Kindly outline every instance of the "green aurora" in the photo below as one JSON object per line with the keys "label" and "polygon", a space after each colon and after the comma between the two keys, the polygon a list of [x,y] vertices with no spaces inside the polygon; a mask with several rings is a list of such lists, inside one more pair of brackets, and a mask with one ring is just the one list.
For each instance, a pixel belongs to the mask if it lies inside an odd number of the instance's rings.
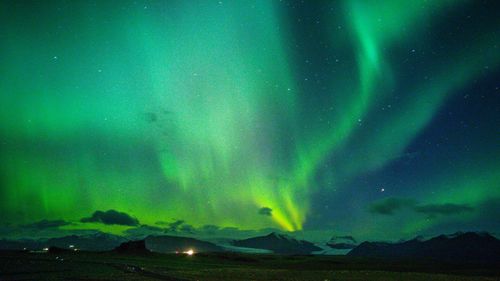
{"label": "green aurora", "polygon": [[[491,108],[498,108],[499,90],[488,86],[500,66],[499,15],[481,13],[495,8],[466,1],[316,1],[309,3],[289,1],[7,1],[0,3],[0,214],[0,224],[25,224],[44,219],[76,222],[66,228],[92,228],[118,233],[131,227],[78,222],[98,210],[118,210],[131,215],[147,225],[181,219],[196,227],[211,224],[242,229],[278,228],[285,231],[325,229],[370,237],[398,237],[432,230],[443,225],[476,225],[498,231],[484,215],[487,203],[500,201],[500,150],[498,146],[498,113],[492,116],[487,109],[476,120],[491,119],[469,135],[446,128],[448,121],[438,122],[442,109],[452,107],[459,116],[463,106],[458,105],[465,95],[475,98],[486,93]],[[403,213],[393,216],[378,216],[368,211],[370,203],[390,198],[413,198],[422,204],[450,204],[471,206],[476,211],[452,216],[429,217]],[[457,140],[445,149],[424,149],[422,135]],[[416,151],[414,167],[401,160]],[[454,23],[472,14],[472,18],[459,29]],[[260,208],[272,208],[271,216],[259,215]],[[388,180],[388,172],[406,170]],[[386,233],[388,225],[396,229]]]}

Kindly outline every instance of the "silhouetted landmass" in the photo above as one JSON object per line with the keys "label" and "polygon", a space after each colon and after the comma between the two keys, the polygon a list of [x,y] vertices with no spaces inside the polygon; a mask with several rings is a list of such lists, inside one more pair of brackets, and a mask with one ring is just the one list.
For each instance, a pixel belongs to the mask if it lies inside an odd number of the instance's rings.
{"label": "silhouetted landmass", "polygon": [[48,253],[55,254],[68,254],[74,251],[70,249],[61,248],[52,246],[54,247],[52,247],[48,248]]}
{"label": "silhouetted landmass", "polygon": [[30,239],[12,240],[0,240],[0,250],[39,250],[44,248],[57,247],[65,249],[76,249],[90,251],[106,251],[114,249],[122,243],[127,240],[123,237],[104,233],[98,233],[94,234],[77,236],[79,235],[72,235],[55,238],[34,240]]}
{"label": "silhouetted landmass", "polygon": [[172,236],[165,235],[161,236],[149,236],[145,239],[146,247],[150,250],[156,252],[162,253],[166,253],[183,252],[191,249],[198,253],[201,252],[221,252],[225,250],[221,247],[220,247],[215,244],[208,242],[186,237]]}
{"label": "silhouetted landmass", "polygon": [[[128,247],[133,247],[137,241],[129,241],[124,237],[101,233],[80,236],[73,235],[56,238],[35,240],[30,239],[14,240],[0,240],[0,250],[41,250],[47,248],[55,247],[63,249],[90,251],[108,251],[121,248],[119,246]],[[145,249],[156,252],[165,253],[183,252],[192,249],[196,252],[220,252],[225,251],[223,248],[212,243],[199,240],[193,238],[174,236],[152,236],[146,237],[144,241]]]}
{"label": "silhouetted landmass", "polygon": [[500,262],[500,240],[486,233],[480,233],[468,232],[466,233],[458,233],[451,236],[441,235],[428,240],[415,239],[399,243],[367,242],[362,243],[348,253],[349,256],[364,257],[405,258],[429,258],[452,262]]}
{"label": "silhouetted landmass", "polygon": [[[216,252],[222,249],[214,244],[190,238],[171,236],[151,236],[144,240],[130,241],[120,244],[116,249],[105,252],[79,251],[66,247],[52,246],[42,251],[0,251],[0,280],[168,280],[173,281],[202,280],[209,281],[232,280],[334,280],[343,281],[363,280],[384,281],[388,280],[441,281],[486,281],[497,280],[500,275],[500,262],[498,258],[498,240],[487,234],[463,233],[451,236],[440,236],[427,240],[417,239],[393,244],[389,243],[363,243],[348,256],[251,254],[230,252]],[[266,236],[252,238],[239,241],[242,247],[266,247],[278,254],[302,254],[315,251],[319,248],[309,242],[297,240],[284,235],[273,233]],[[447,257],[454,256],[449,260],[434,260],[415,254],[411,256],[406,253],[394,251],[390,254],[361,257],[355,256],[355,252],[368,246],[374,249],[392,247],[406,245],[408,251],[422,251],[432,248],[431,253],[446,252],[449,246],[460,251],[448,252]],[[192,249],[199,254],[193,255],[150,253],[151,247],[166,253]],[[77,241],[74,237],[68,236],[53,241],[64,243]],[[481,259],[472,258],[471,253],[481,255]],[[491,260],[482,259],[486,257],[495,258]],[[27,240],[17,241],[24,244]],[[10,245],[19,247],[19,243]]]}
{"label": "silhouetted landmass", "polygon": [[122,254],[147,254],[151,252],[146,247],[146,245],[145,240],[138,240],[136,241],[130,241],[122,243],[121,245],[114,249],[114,253],[115,252]]}
{"label": "silhouetted landmass", "polygon": [[38,242],[34,240],[26,240],[28,239],[20,240],[15,240],[1,239],[0,242],[0,250],[16,250],[31,249],[35,249],[40,248],[40,246]]}
{"label": "silhouetted landmass", "polygon": [[327,246],[334,249],[352,249],[356,247],[358,247],[354,244],[346,243],[327,243]]}
{"label": "silhouetted landmass", "polygon": [[381,281],[394,280],[417,281],[487,281],[497,280],[500,275],[500,267],[496,264],[449,263],[430,260],[365,258],[342,256],[302,255],[245,254],[237,253],[203,253],[191,256],[172,254],[124,254],[113,251],[106,252],[68,251],[63,249],[62,253],[58,252],[0,251],[0,280],[52,280],[56,281],[77,280],[126,280],[130,281],[163,280],[178,281],[197,280],[210,281],[233,280],[243,281],[290,280],[300,281],[323,280],[348,281],[360,280]]}
{"label": "silhouetted landmass", "polygon": [[63,248],[68,248],[71,244],[76,248],[81,250],[94,251],[106,251],[111,250],[123,243],[126,239],[120,236],[102,233],[97,233],[97,234],[82,236],[74,235],[57,238],[48,239],[48,240],[42,243],[44,247],[49,247],[53,246]]}
{"label": "silhouetted landmass", "polygon": [[270,250],[277,254],[310,254],[311,252],[323,250],[312,243],[307,241],[301,240],[297,240],[291,237],[273,232],[267,236],[263,236],[257,237],[241,240],[237,240],[232,243],[234,246],[251,248],[264,249]]}

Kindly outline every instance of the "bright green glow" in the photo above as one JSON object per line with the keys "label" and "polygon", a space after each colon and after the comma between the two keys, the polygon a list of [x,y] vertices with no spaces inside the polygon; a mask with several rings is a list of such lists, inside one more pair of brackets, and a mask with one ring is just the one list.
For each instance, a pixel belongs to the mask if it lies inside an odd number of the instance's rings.
{"label": "bright green glow", "polygon": [[[340,29],[329,35],[333,45],[352,54],[350,68],[327,81],[326,103],[318,102],[312,106],[301,102],[305,97],[318,94],[305,87],[299,70],[294,65],[301,56],[295,53],[291,41],[288,9],[281,3],[262,0],[249,2],[199,2],[157,3],[148,9],[131,4],[120,10],[77,2],[73,8],[82,13],[66,15],[44,12],[40,21],[30,22],[24,14],[10,15],[8,9],[0,9],[5,40],[1,45],[0,104],[1,167],[0,212],[5,213],[8,221],[27,222],[43,218],[76,220],[97,210],[117,209],[138,217],[142,223],[152,224],[160,220],[182,219],[194,225],[213,224],[253,229],[276,226],[289,231],[301,230],[311,212],[311,194],[322,188],[315,178],[328,160],[342,161],[341,169],[330,171],[331,181],[348,178],[382,168],[398,156],[429,123],[448,98],[480,74],[486,62],[493,69],[500,61],[500,54],[491,50],[478,58],[477,53],[490,45],[489,38],[480,38],[465,50],[450,53],[450,58],[429,72],[435,79],[421,85],[400,86],[390,49],[424,36],[422,22],[433,25],[441,14],[463,4],[454,0],[423,4],[418,1],[346,1],[333,6],[341,11],[349,42],[337,42]],[[395,87],[415,94],[406,98],[388,116],[379,116],[378,131],[361,126],[365,119],[373,115]],[[271,217],[257,215],[261,206],[273,209]],[[119,232],[122,228],[109,227],[106,231]],[[348,153],[352,158],[337,159]]]}
{"label": "bright green glow", "polygon": [[[404,42],[408,35],[419,31],[418,23],[423,20],[428,20],[427,14],[434,10],[438,10],[454,1],[441,1],[437,4],[427,5],[422,5],[418,2],[408,3],[400,1],[387,1],[383,6],[376,2],[358,1],[345,1],[345,12],[349,17],[348,25],[352,30],[355,40],[358,77],[358,81],[351,81],[355,86],[354,91],[347,95],[343,92],[336,93],[334,101],[341,103],[333,105],[340,113],[330,117],[334,128],[322,128],[322,131],[315,134],[316,138],[305,148],[307,156],[301,156],[302,162],[299,166],[301,171],[295,172],[299,177],[308,178],[314,174],[316,167],[322,163],[326,157],[334,153],[343,143],[347,141],[357,128],[359,123],[372,109],[374,98],[382,98],[388,95],[389,87],[393,86],[393,79],[390,66],[384,59],[384,50],[396,42]],[[332,83],[337,92],[337,85],[342,79],[333,79]],[[433,114],[438,103],[434,103],[434,108],[428,111]]]}
{"label": "bright green glow", "polygon": [[497,65],[500,60],[500,54],[496,52],[488,53],[479,58],[474,54],[477,54],[480,48],[486,45],[484,41],[480,44],[469,53],[465,54],[457,54],[456,57],[461,59],[456,63],[450,63],[447,68],[442,70],[434,75],[437,81],[429,86],[413,90],[413,98],[393,116],[385,119],[383,124],[376,134],[362,141],[364,152],[369,153],[362,156],[366,159],[362,164],[356,159],[351,162],[346,162],[344,167],[350,174],[354,174],[368,170],[378,169],[402,153],[406,147],[413,139],[432,119],[435,113],[443,103],[448,98],[465,84],[481,73],[483,64],[484,65],[494,61]]}

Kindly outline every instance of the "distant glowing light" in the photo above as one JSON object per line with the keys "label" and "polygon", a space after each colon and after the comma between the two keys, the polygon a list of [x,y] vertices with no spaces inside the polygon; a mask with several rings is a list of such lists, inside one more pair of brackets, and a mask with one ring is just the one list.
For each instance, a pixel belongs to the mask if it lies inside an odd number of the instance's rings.
{"label": "distant glowing light", "polygon": [[191,256],[195,253],[193,249],[189,249],[189,250],[183,252],[183,253],[189,255],[187,256]]}

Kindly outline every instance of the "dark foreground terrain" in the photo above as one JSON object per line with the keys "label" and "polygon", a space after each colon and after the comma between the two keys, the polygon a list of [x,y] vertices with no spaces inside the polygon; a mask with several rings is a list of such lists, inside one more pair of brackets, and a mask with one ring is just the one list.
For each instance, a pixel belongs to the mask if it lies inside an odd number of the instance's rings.
{"label": "dark foreground terrain", "polygon": [[339,256],[292,256],[220,253],[216,254],[179,255],[153,254],[124,254],[109,252],[97,253],[91,252],[31,253],[27,252],[3,251],[0,255],[0,280],[173,280],[322,280],[408,280],[500,280],[500,266],[496,264],[485,265],[438,263],[430,261],[404,260],[397,261]]}

